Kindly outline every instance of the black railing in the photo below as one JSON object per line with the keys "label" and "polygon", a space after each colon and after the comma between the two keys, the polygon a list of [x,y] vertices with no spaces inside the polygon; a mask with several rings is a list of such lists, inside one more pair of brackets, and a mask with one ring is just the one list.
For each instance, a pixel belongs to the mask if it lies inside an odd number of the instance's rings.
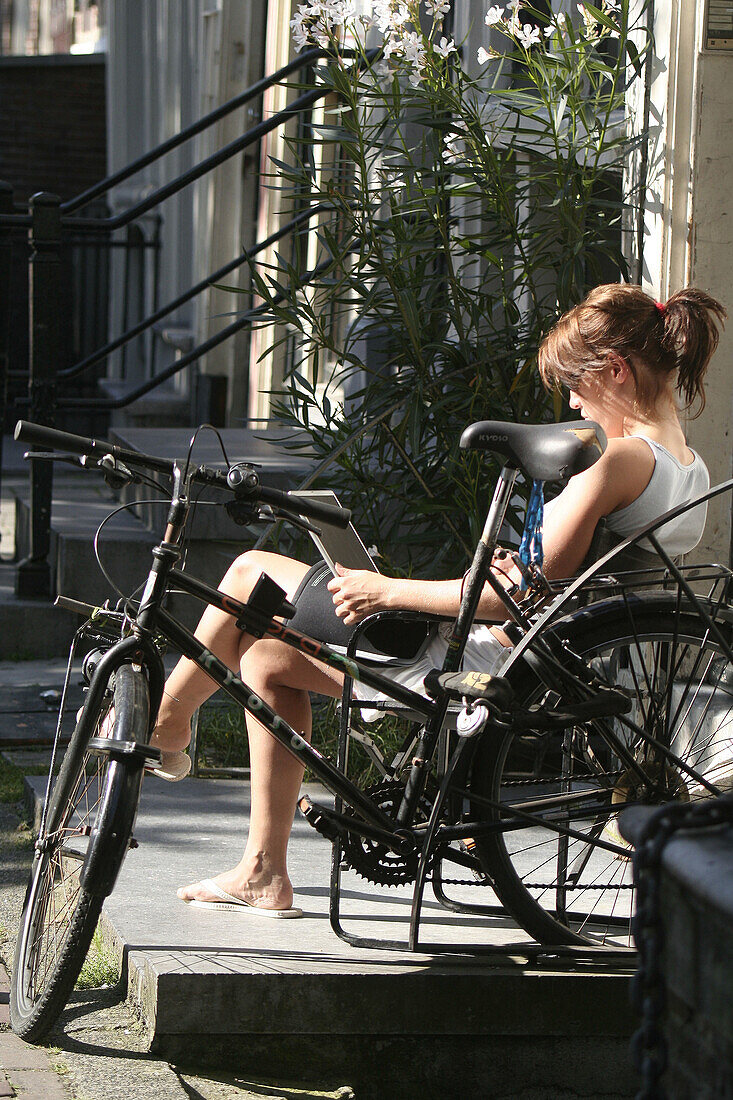
{"label": "black railing", "polygon": [[[0,398],[4,423],[8,376],[8,302],[12,235],[22,229],[29,232],[29,362],[27,415],[35,422],[52,426],[57,410],[67,408],[107,411],[125,408],[252,323],[261,311],[261,306],[247,310],[222,330],[137,387],[118,398],[66,396],[58,392],[113,353],[158,325],[163,318],[324,209],[317,206],[305,210],[278,231],[144,319],[134,323],[123,334],[72,365],[59,368],[65,361],[62,351],[62,311],[63,293],[61,255],[66,237],[75,232],[111,233],[130,225],[232,157],[259,142],[266,135],[304,113],[330,92],[326,85],[309,88],[280,110],[119,214],[111,217],[81,217],[76,212],[245,104],[260,97],[264,91],[327,56],[327,51],[316,49],[304,53],[271,76],[265,78],[116,173],[63,204],[58,196],[44,192],[32,196],[27,213],[14,210],[11,190],[0,182]],[[52,588],[49,562],[52,464],[30,461],[31,526],[29,555],[17,566],[16,594],[23,597],[49,597]],[[364,60],[370,65],[379,51],[371,51]],[[309,277],[318,275],[320,266]]]}

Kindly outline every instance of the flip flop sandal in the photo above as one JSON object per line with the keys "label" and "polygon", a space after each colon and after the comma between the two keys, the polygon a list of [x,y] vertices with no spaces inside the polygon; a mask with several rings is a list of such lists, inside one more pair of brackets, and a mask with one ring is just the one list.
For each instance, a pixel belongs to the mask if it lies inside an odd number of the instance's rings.
{"label": "flip flop sandal", "polygon": [[225,891],[212,880],[204,879],[198,884],[222,900],[216,901],[206,901],[181,899],[187,904],[193,907],[212,911],[243,912],[258,916],[277,919],[288,919],[303,917],[302,909],[293,907],[286,909],[269,909],[254,905],[244,900],[235,897]]}

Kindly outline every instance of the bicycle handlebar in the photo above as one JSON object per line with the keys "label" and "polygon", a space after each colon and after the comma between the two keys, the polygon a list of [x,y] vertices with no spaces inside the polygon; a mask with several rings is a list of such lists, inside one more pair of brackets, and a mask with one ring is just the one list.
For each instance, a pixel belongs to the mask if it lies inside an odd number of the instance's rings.
{"label": "bicycle handlebar", "polygon": [[[110,454],[123,463],[149,469],[172,477],[174,464],[172,460],[146,454],[125,448],[106,440],[98,440],[69,433],[20,419],[15,425],[14,438],[18,441],[100,458]],[[320,502],[302,499],[295,495],[259,485],[246,490],[240,485],[230,483],[227,472],[199,465],[192,474],[194,480],[233,492],[244,499],[263,503],[343,528],[347,527],[351,519],[350,510]]]}

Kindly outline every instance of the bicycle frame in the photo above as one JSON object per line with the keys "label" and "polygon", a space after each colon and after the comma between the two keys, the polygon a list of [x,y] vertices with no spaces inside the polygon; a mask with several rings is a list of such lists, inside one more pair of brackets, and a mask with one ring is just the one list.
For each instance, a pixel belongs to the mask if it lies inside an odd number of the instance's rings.
{"label": "bicycle frame", "polygon": [[[247,713],[253,716],[280,744],[314,774],[328,790],[360,814],[350,824],[354,831],[399,848],[405,845],[405,830],[424,788],[427,762],[432,758],[445,717],[449,699],[443,691],[432,701],[380,674],[360,660],[342,655],[324,644],[190,576],[175,567],[180,557],[179,543],[188,513],[188,494],[180,470],[176,467],[174,496],[163,541],[153,549],[153,561],[132,632],[149,637],[161,634],[174,648],[196,664]],[[366,684],[424,716],[425,720],[397,823],[391,819],[339,769],[313,747],[210,650],[160,605],[172,585],[239,620],[256,635],[275,638],[358,682]],[[529,626],[519,606],[506,593],[489,569],[518,470],[505,466],[500,475],[468,577],[457,618],[452,629],[442,672],[457,671],[485,582],[489,581],[513,619],[526,630]],[[129,642],[116,645],[105,665],[107,674],[119,654],[119,664],[128,658]]]}

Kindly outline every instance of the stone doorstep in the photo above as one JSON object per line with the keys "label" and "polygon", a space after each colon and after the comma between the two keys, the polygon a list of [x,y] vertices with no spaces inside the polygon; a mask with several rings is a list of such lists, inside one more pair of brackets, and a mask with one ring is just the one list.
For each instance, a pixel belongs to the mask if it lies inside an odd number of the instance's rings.
{"label": "stone doorstep", "polygon": [[[140,847],[129,853],[103,915],[103,935],[124,960],[129,998],[147,1027],[150,1049],[166,1059],[192,1063],[209,1060],[276,1075],[306,1064],[314,1075],[334,1073],[339,1064],[354,1066],[354,1080],[373,1081],[376,1050],[385,1049],[398,1067],[408,1058],[435,1061],[435,1074],[420,1092],[424,1098],[448,1095],[431,1087],[461,1092],[461,1080],[480,1080],[510,1095],[510,1088],[531,1087],[538,1058],[563,1097],[582,1082],[586,1095],[630,1096],[636,1089],[626,1048],[635,1023],[629,1008],[629,972],[591,964],[531,963],[526,957],[530,940],[506,918],[460,918],[428,898],[424,921],[426,941],[493,944],[497,953],[490,958],[429,954],[350,947],[335,935],[328,921],[329,846],[299,817],[294,824],[289,863],[303,920],[273,920],[246,913],[214,913],[184,905],[174,895],[177,886],[234,864],[240,852],[248,805],[248,784],[231,780],[192,780],[172,785],[147,776],[134,835]],[[357,934],[405,940],[409,920],[410,888],[381,890],[350,874],[343,883],[344,925]],[[38,796],[45,779],[29,776],[26,781]],[[463,1095],[479,1095],[468,1082]],[[614,1088],[606,1087],[615,1066]]]}
{"label": "stone doorstep", "polygon": [[[186,1037],[195,1046],[205,1047],[208,1035],[344,1036],[391,1035],[401,1037],[460,1034],[557,1038],[583,1035],[625,1041],[634,1027],[628,1007],[629,972],[591,964],[531,963],[523,956],[532,941],[506,918],[460,918],[428,899],[424,919],[424,954],[350,947],[334,934],[327,919],[330,847],[300,817],[295,821],[289,861],[303,920],[273,920],[246,913],[215,913],[183,905],[175,896],[175,887],[237,862],[248,808],[249,784],[230,780],[191,780],[175,785],[146,777],[135,833],[140,846],[127,857],[116,888],[105,904],[105,935],[126,960],[129,995],[147,1024],[151,1043],[160,1051]],[[352,874],[344,879],[344,924],[352,933],[406,940],[411,893],[406,887],[381,890]],[[489,958],[429,954],[431,942],[496,944],[496,954]],[[479,887],[465,887],[474,902]]]}

